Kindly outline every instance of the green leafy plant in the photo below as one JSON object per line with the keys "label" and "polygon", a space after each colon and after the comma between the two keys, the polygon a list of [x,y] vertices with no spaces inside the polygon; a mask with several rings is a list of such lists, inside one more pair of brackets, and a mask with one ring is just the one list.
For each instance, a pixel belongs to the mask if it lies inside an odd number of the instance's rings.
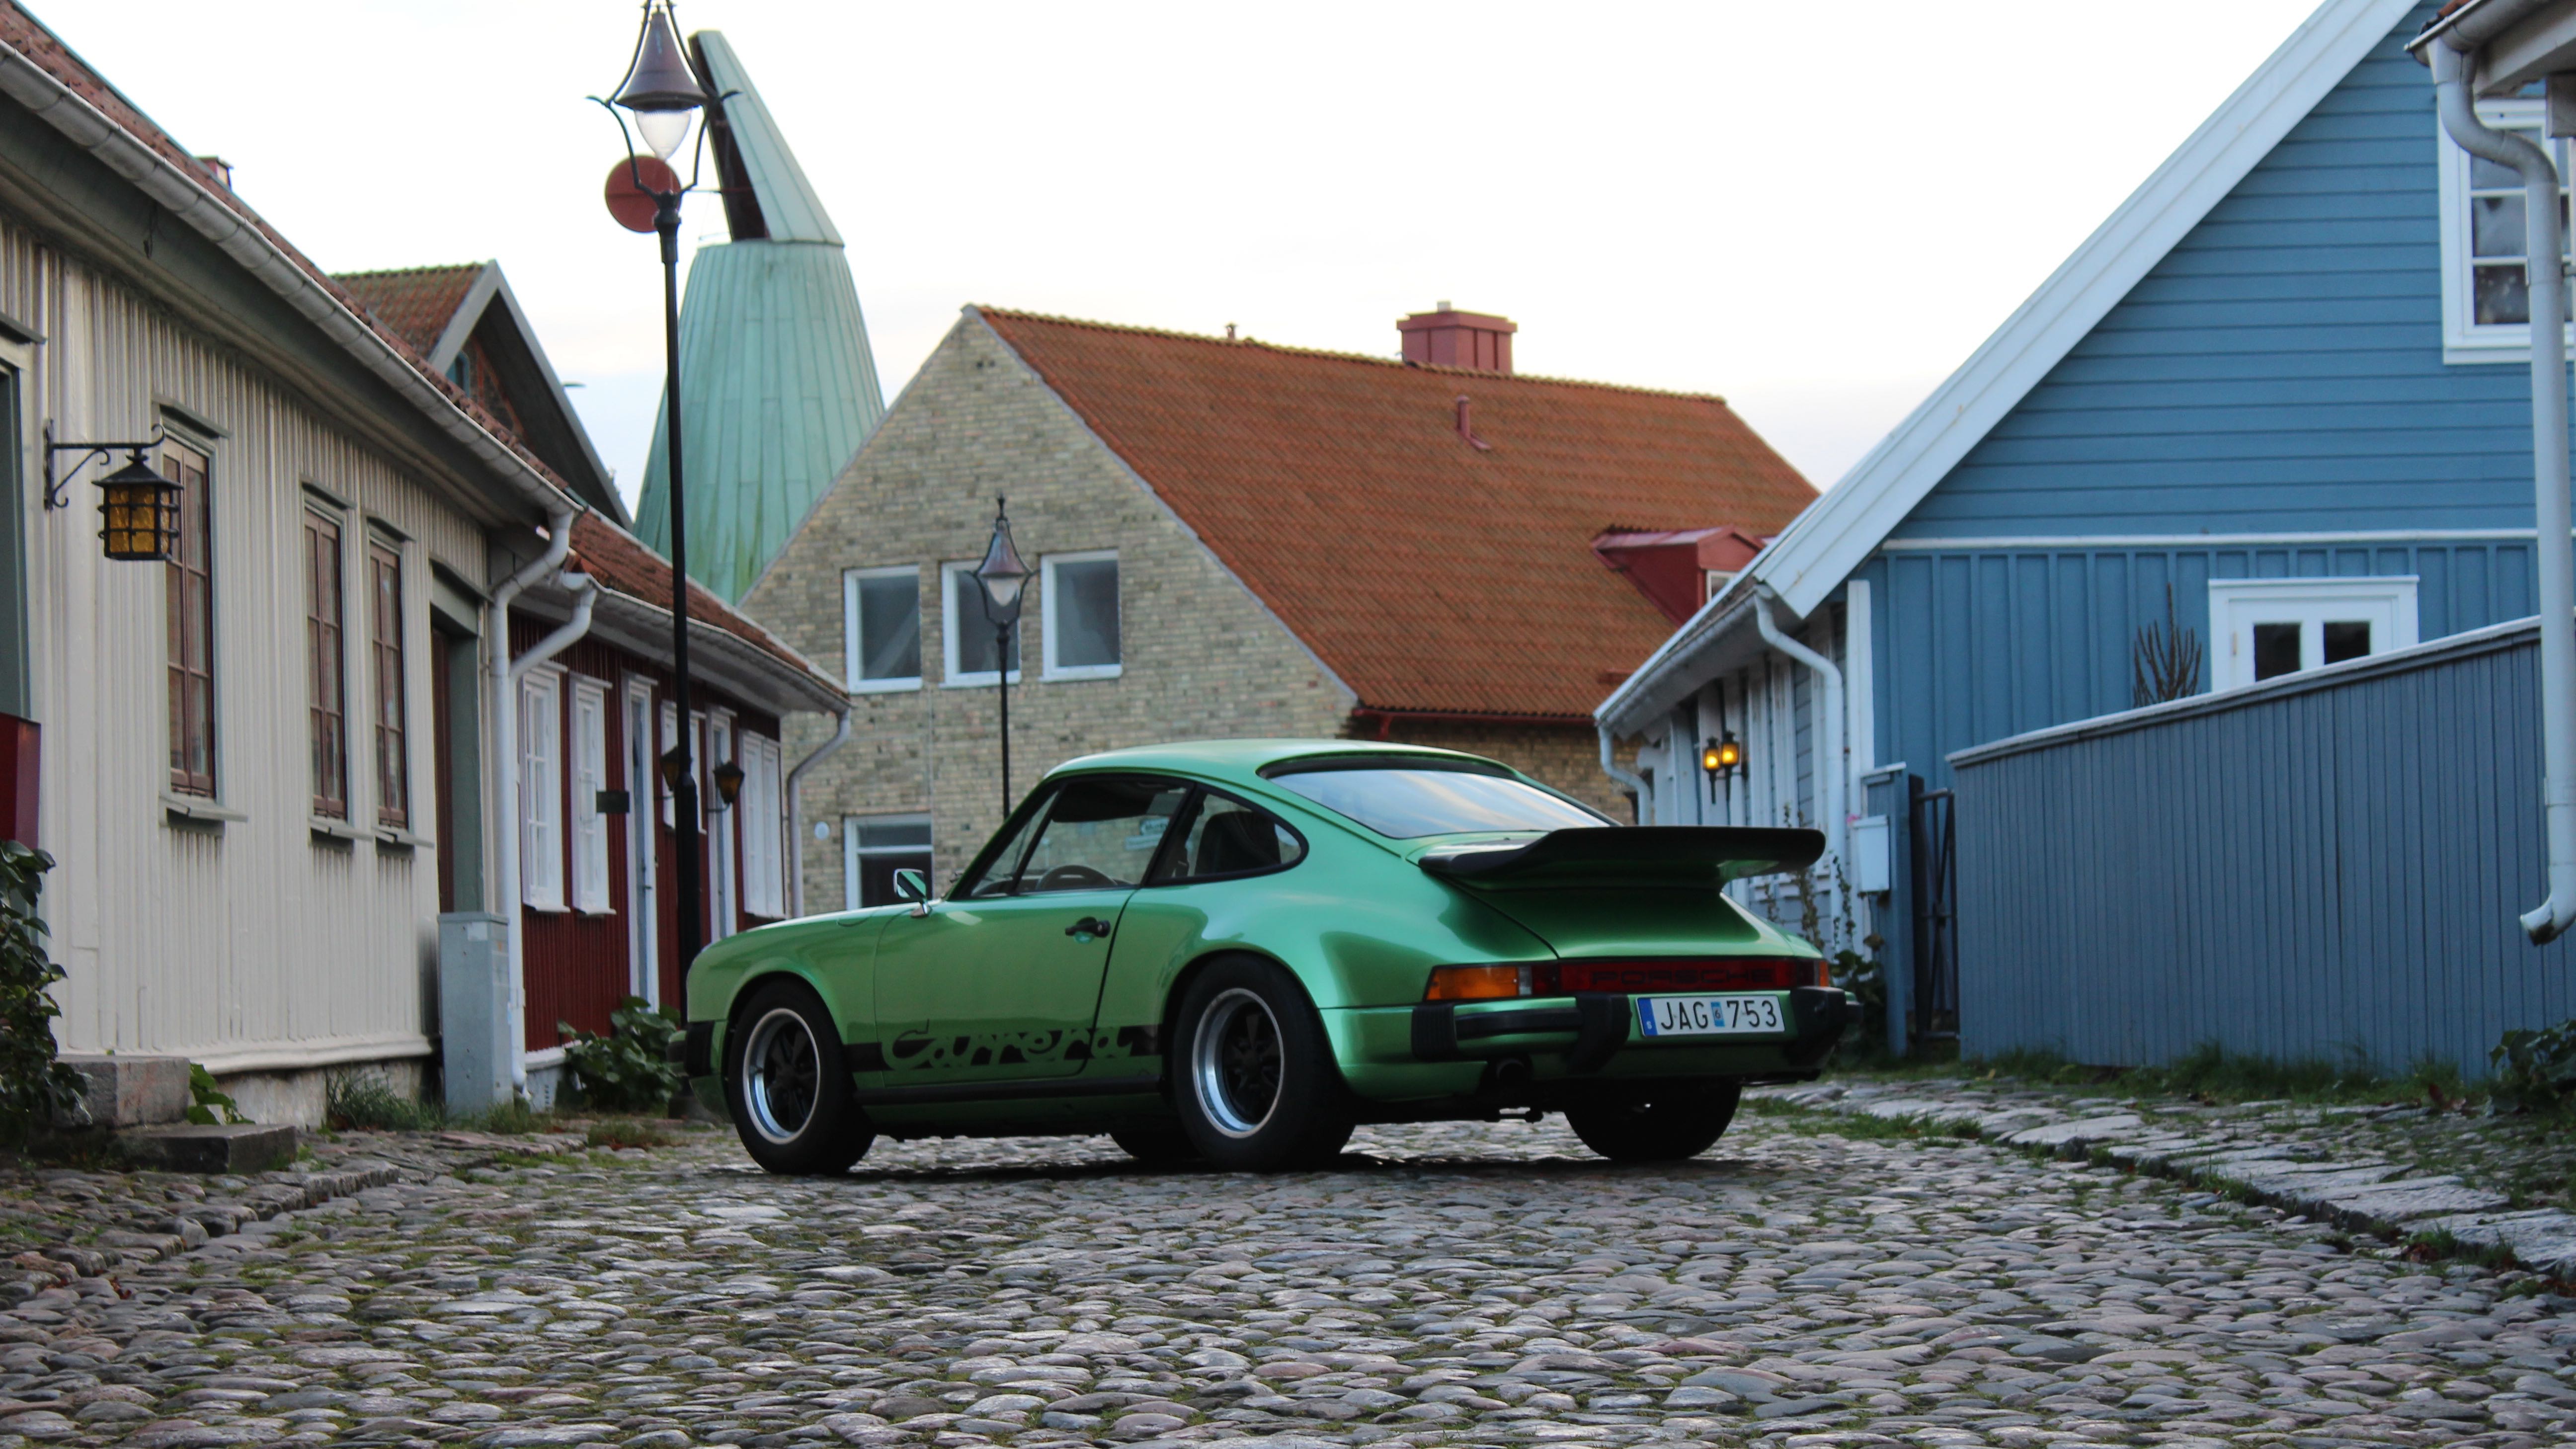
{"label": "green leafy plant", "polygon": [[190,1063],[190,1081],[192,1104],[185,1110],[186,1120],[199,1125],[237,1125],[249,1123],[251,1119],[241,1113],[235,1100],[223,1092],[209,1071],[201,1065]]}
{"label": "green leafy plant", "polygon": [[611,1015],[611,1033],[604,1037],[581,1031],[562,1021],[557,1029],[568,1037],[564,1053],[585,1104],[608,1110],[665,1112],[686,1083],[681,1068],[669,1059],[669,1047],[684,1031],[674,1012],[655,1007],[639,996],[629,996]]}
{"label": "green leafy plant", "polygon": [[401,1096],[380,1076],[361,1074],[333,1079],[329,1085],[326,1110],[327,1120],[336,1129],[409,1131],[434,1130],[448,1126],[448,1115],[440,1103]]}
{"label": "green leafy plant", "polygon": [[45,942],[48,931],[36,908],[45,875],[55,864],[51,855],[16,842],[0,842],[0,1139],[22,1145],[34,1129],[57,1116],[70,1116],[81,1104],[85,1087],[80,1076],[58,1060],[52,1021],[61,1013],[49,990],[66,976],[50,959]]}
{"label": "green leafy plant", "polygon": [[2547,1029],[2521,1029],[2507,1032],[2490,1054],[2496,1097],[2531,1110],[2556,1110],[2576,1102],[2576,1018]]}

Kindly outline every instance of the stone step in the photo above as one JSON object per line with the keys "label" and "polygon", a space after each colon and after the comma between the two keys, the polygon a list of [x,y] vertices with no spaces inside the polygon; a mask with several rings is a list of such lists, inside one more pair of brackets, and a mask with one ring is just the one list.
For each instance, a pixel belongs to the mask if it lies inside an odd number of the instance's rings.
{"label": "stone step", "polygon": [[284,1124],[202,1125],[182,1124],[134,1129],[120,1134],[120,1141],[139,1163],[169,1171],[214,1174],[249,1174],[272,1170],[294,1160],[297,1146],[295,1128]]}
{"label": "stone step", "polygon": [[62,1053],[57,1058],[83,1078],[84,1090],[81,1108],[57,1121],[63,1127],[123,1128],[183,1122],[192,1100],[189,1060],[183,1056],[88,1053]]}

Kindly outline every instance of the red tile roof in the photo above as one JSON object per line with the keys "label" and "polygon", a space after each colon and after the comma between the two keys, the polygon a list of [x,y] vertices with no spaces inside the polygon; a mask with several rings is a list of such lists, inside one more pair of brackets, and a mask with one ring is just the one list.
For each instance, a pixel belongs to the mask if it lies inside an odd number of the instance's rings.
{"label": "red tile roof", "polygon": [[[608,519],[594,512],[583,512],[574,520],[572,553],[567,567],[587,574],[602,587],[666,611],[670,608],[672,576],[668,561]],[[783,642],[692,581],[689,596],[690,619],[734,635],[821,684],[825,690],[838,695],[843,686]]]}
{"label": "red tile roof", "polygon": [[334,274],[334,278],[369,315],[404,340],[414,352],[427,359],[487,264],[470,264]]}
{"label": "red tile roof", "polygon": [[1728,523],[1756,535],[1776,533],[1815,496],[1813,488],[1718,398],[1470,371],[981,309],[981,316],[1372,710],[1588,719],[1606,668],[1634,668],[1668,635],[1671,626],[1647,600],[1597,562],[1590,543],[1606,527],[1681,529]]}

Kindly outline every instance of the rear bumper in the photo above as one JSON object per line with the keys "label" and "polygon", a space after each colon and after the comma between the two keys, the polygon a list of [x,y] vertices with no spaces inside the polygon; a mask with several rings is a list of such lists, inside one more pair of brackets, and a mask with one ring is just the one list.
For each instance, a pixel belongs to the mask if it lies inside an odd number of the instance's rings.
{"label": "rear bumper", "polygon": [[1398,1098],[1474,1090],[1493,1062],[1522,1061],[1540,1078],[1736,1077],[1812,1072],[1857,1017],[1857,1000],[1836,987],[1803,987],[1777,993],[1787,1028],[1779,1032],[1654,1040],[1638,1033],[1632,996],[1592,992],[1560,998],[1349,1009],[1324,1013],[1346,1076],[1364,1096]]}

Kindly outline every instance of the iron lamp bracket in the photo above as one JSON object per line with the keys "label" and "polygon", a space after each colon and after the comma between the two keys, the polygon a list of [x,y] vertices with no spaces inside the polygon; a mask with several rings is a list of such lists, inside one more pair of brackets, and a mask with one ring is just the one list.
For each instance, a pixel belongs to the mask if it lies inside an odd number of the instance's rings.
{"label": "iron lamp bracket", "polygon": [[[56,442],[54,422],[48,418],[43,429],[45,456],[43,505],[48,511],[68,507],[70,503],[61,494],[79,472],[90,463],[118,451],[128,451],[138,454],[159,444],[164,439],[158,429],[150,439],[139,442],[114,441],[106,442]],[[76,452],[83,455],[67,469],[57,472],[56,456],[65,452]]]}

